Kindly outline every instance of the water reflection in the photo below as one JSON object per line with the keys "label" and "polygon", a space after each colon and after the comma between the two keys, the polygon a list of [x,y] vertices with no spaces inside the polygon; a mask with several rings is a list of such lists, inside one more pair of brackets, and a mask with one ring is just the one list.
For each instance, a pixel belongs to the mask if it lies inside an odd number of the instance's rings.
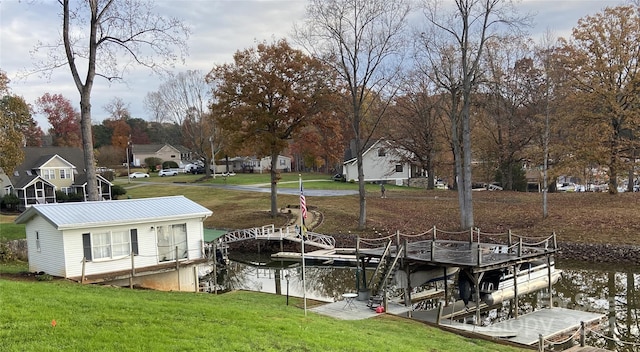
{"label": "water reflection", "polygon": [[[554,286],[551,299],[554,306],[600,313],[607,316],[607,320],[600,328],[599,333],[588,333],[587,338],[587,345],[620,351],[640,351],[640,267],[606,267],[574,262],[558,262],[557,267],[563,270],[562,278]],[[302,269],[299,263],[271,261],[269,257],[252,254],[244,257],[234,257],[219,282],[225,290],[235,290],[239,289],[286,295],[287,282],[285,275],[289,274],[289,295],[295,297],[303,297],[302,276]],[[333,302],[340,299],[343,292],[356,292],[356,282],[358,274],[353,266],[306,265],[306,298],[327,302]],[[519,297],[518,314],[521,315],[548,306],[549,296],[546,290]],[[504,301],[500,308],[492,310],[483,316],[485,324],[514,317],[514,308],[513,301]],[[418,310],[437,306],[435,299],[415,306]]]}

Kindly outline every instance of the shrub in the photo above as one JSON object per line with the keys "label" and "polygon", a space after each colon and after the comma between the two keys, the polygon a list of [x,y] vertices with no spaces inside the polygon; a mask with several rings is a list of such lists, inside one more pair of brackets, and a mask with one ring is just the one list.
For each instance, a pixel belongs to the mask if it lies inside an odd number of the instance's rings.
{"label": "shrub", "polygon": [[156,170],[157,165],[159,165],[163,162],[162,161],[160,158],[154,157],[148,157],[147,159],[146,157],[144,161],[150,173],[151,172],[155,172]]}
{"label": "shrub", "polygon": [[56,197],[56,201],[61,203],[66,202],[69,200],[69,196],[64,192],[59,190],[56,190],[55,193]]}
{"label": "shrub", "polygon": [[68,196],[68,201],[71,202],[80,202],[84,201],[84,196],[80,193],[70,193]]}
{"label": "shrub", "polygon": [[54,278],[51,275],[43,272],[42,272],[35,274],[35,278],[39,281],[50,281]]}
{"label": "shrub", "polygon": [[0,243],[0,262],[11,262],[16,260],[17,258],[15,254],[8,245],[8,244],[4,243]]}
{"label": "shrub", "polygon": [[166,161],[162,163],[162,169],[179,168],[179,165],[174,161]]}
{"label": "shrub", "polygon": [[113,185],[111,188],[111,195],[112,199],[117,200],[119,196],[126,194],[126,189],[120,185]]}
{"label": "shrub", "polygon": [[1,204],[3,209],[4,208],[5,208],[9,210],[16,210],[19,203],[20,202],[17,196],[13,194],[6,194],[2,199]]}
{"label": "shrub", "polygon": [[100,175],[109,181],[113,181],[115,178],[115,172],[113,171],[105,171],[101,173],[100,174]]}

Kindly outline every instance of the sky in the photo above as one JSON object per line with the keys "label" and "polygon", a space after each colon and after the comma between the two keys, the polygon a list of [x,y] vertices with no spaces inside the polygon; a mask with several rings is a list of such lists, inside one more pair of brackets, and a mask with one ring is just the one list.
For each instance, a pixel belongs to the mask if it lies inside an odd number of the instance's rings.
{"label": "sky", "polygon": [[[173,69],[175,73],[190,70],[198,70],[207,73],[216,65],[232,62],[232,56],[237,51],[253,47],[258,42],[290,37],[294,23],[299,23],[305,15],[306,0],[158,0],[154,3],[159,14],[180,18],[192,28],[188,42],[189,54],[184,63],[178,63]],[[46,93],[64,95],[79,111],[79,94],[74,84],[68,66],[58,68],[48,79],[36,73],[24,76],[24,72],[34,71],[36,63],[44,57],[42,52],[32,54],[39,40],[46,43],[54,42],[61,36],[62,27],[58,2],[54,0],[0,0],[0,69],[8,74],[12,93],[23,97],[27,103],[34,104],[36,99]],[[530,30],[532,39],[539,42],[545,31],[549,30],[556,36],[568,37],[580,18],[598,13],[606,6],[616,6],[622,4],[622,0],[522,0],[518,5],[520,11],[534,13],[534,25]],[[108,82],[97,77],[92,93],[92,116],[94,125],[109,116],[104,107],[116,97],[124,101],[133,117],[150,120],[150,113],[145,110],[143,102],[148,92],[156,91],[165,79],[143,67],[133,67],[122,82]],[[36,114],[36,121],[45,132],[49,126],[45,118]]]}

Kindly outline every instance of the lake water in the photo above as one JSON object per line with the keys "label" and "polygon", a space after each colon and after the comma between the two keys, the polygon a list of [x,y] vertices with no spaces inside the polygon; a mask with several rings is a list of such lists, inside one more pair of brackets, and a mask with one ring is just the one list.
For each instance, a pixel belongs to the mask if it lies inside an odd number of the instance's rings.
{"label": "lake water", "polygon": [[[640,267],[592,264],[588,263],[558,261],[556,267],[563,271],[562,277],[553,288],[553,305],[561,307],[588,311],[606,315],[606,319],[600,327],[599,334],[591,333],[587,335],[587,343],[592,346],[621,351],[640,351]],[[272,261],[268,255],[234,255],[230,263],[218,281],[224,291],[241,289],[283,295],[283,304],[286,304],[286,296],[303,297],[302,270],[300,263]],[[341,299],[343,293],[356,291],[356,268],[352,266],[321,266],[308,264],[305,269],[306,275],[306,298],[327,302],[333,302]],[[519,300],[519,315],[542,308],[548,304],[548,293],[544,290],[539,292],[521,296]],[[507,319],[513,312],[512,302],[504,301],[501,308],[492,310],[483,315],[483,323]],[[434,306],[436,301],[425,301],[422,306]],[[374,271],[371,267],[368,277]]]}

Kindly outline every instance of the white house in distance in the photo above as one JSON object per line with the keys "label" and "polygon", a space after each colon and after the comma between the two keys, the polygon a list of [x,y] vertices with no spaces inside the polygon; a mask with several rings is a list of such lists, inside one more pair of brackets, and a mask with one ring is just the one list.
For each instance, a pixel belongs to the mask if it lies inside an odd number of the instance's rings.
{"label": "white house in distance", "polygon": [[91,202],[44,204],[33,205],[16,218],[15,223],[26,225],[29,267],[30,272],[44,272],[53,276],[62,277],[85,283],[103,282],[121,286],[132,285],[160,290],[197,291],[199,287],[197,266],[207,261],[204,253],[203,220],[213,213],[206,208],[182,196]]}
{"label": "white house in distance", "polygon": [[[410,178],[419,173],[415,166],[410,163],[410,153],[406,151],[393,146],[390,142],[383,139],[379,139],[370,143],[365,146],[363,156],[363,167],[364,177],[366,182],[391,182],[397,185],[407,185]],[[347,181],[358,180],[357,159],[355,153],[355,146],[352,140],[351,148],[346,151],[345,158],[343,165],[343,173]]]}
{"label": "white house in distance", "polygon": [[[270,156],[259,159],[254,156],[250,157],[237,157],[218,160],[215,169],[216,173],[232,172],[253,173],[259,173],[268,172],[271,168],[271,158]],[[278,156],[276,169],[280,172],[290,172],[292,165],[291,157],[280,155]]]}

